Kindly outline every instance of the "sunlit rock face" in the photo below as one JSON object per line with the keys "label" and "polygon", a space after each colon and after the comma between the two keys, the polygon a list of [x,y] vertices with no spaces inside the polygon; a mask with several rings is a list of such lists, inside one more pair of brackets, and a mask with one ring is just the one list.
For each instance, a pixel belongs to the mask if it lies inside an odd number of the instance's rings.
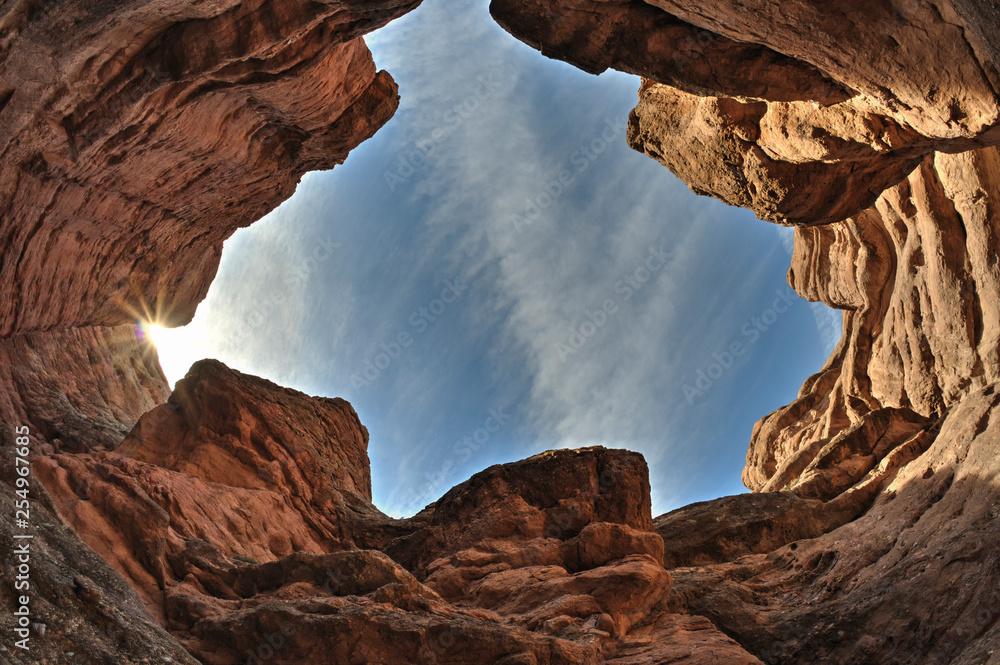
{"label": "sunlit rock face", "polygon": [[793,479],[786,469],[799,465],[805,441],[814,448],[881,407],[911,410],[932,421],[945,415],[971,392],[995,385],[1000,378],[1000,313],[997,206],[1000,201],[1000,155],[995,147],[953,155],[938,153],[929,157],[901,184],[885,192],[874,207],[839,224],[797,230],[789,282],[803,296],[844,310],[844,338],[821,372],[809,379],[796,402],[762,420],[755,429],[744,479],[751,488],[771,487]]}
{"label": "sunlit rock face", "polygon": [[[490,11],[505,28],[537,49],[596,73],[612,67],[645,77],[629,125],[629,144],[665,164],[695,190],[753,210],[763,219],[797,226],[789,283],[803,296],[844,310],[844,338],[794,403],[763,418],[753,432],[743,479],[755,493],[703,502],[652,518],[647,467],[639,454],[602,448],[556,451],[484,470],[408,520],[391,519],[372,506],[367,432],[345,400],[311,397],[203,360],[170,394],[151,348],[134,331],[140,316],[175,325],[189,320],[213,278],[223,240],[288,197],[304,170],[334,167],[393,114],[396,86],[373,62],[360,36],[413,8],[417,2],[267,3],[10,4],[0,11],[0,229],[5,240],[0,271],[0,419],[4,421],[0,503],[10,515],[16,498],[11,423],[31,427],[37,587],[32,620],[49,628],[33,642],[32,662],[65,662],[69,651],[90,663],[595,663],[984,663],[1000,652],[1000,504],[997,211],[1000,177],[996,10],[986,2],[706,2],[579,0],[494,0]],[[0,540],[11,552],[14,532],[4,520]],[[3,607],[15,606],[12,587],[2,585]]]}
{"label": "sunlit rock face", "polygon": [[213,278],[224,239],[238,228],[252,223],[289,196],[304,171],[332,168],[391,117],[399,101],[390,75],[378,72],[360,36],[415,7],[419,0],[315,4],[307,2],[173,2],[142,0],[109,8],[72,0],[47,7],[20,2],[4,7],[0,70],[0,151],[3,172],[0,188],[0,227],[7,259],[0,270],[0,335],[75,326],[120,325],[148,312],[175,326],[189,321]]}
{"label": "sunlit rock face", "polygon": [[118,446],[135,424],[140,415],[166,400],[169,389],[157,362],[155,352],[137,338],[134,325],[114,327],[87,327],[28,333],[0,339],[0,419],[9,425],[28,423],[45,453],[57,451],[80,452],[95,449],[112,449]]}
{"label": "sunlit rock face", "polygon": [[[177,2],[142,1],[109,7],[70,1],[52,7],[18,2],[0,11],[0,234],[4,239],[0,276],[0,353],[11,360],[11,370],[0,377],[0,414],[5,422],[25,422],[30,410],[46,440],[80,437],[69,431],[61,437],[57,421],[92,420],[102,429],[110,419],[119,423],[114,444],[150,406],[163,401],[167,390],[155,359],[141,359],[132,330],[139,318],[174,326],[189,322],[214,277],[224,239],[288,199],[304,171],[333,168],[391,117],[399,103],[396,87],[388,73],[378,71],[361,36],[420,4],[412,0],[361,3]],[[99,378],[97,388],[73,377],[88,362],[98,377],[119,377],[133,385],[119,389]],[[67,357],[47,364],[66,371],[41,379],[51,390],[24,387],[44,373],[49,349]],[[103,434],[74,442],[78,447],[105,446]],[[152,395],[140,408],[138,394]],[[78,402],[75,414],[64,402]],[[56,332],[77,328],[96,332]],[[72,400],[73,394],[96,394]]]}
{"label": "sunlit rock face", "polygon": [[629,144],[665,164],[694,190],[752,210],[763,220],[804,226],[839,221],[871,207],[882,191],[902,181],[924,156],[936,151],[960,152],[1000,141],[995,35],[1000,17],[991,3],[882,0],[865,3],[810,0],[693,3],[670,0],[492,0],[491,13],[510,33],[547,54],[595,72],[611,67],[645,77],[629,126]]}

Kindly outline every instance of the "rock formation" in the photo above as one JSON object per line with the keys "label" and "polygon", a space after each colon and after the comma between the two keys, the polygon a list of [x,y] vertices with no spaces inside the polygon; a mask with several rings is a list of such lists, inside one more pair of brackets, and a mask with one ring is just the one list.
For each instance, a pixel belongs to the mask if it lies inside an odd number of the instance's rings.
{"label": "rock formation", "polygon": [[[36,475],[52,496],[56,513],[135,588],[148,609],[200,662],[231,665],[255,658],[279,663],[324,662],[479,662],[596,663],[604,655],[645,645],[629,633],[656,617],[658,629],[696,635],[716,652],[757,662],[703,618],[695,621],[659,610],[669,593],[672,578],[664,566],[664,540],[653,531],[646,463],[635,453],[598,448],[547,453],[513,464],[491,467],[455,488],[411,520],[393,520],[372,507],[367,452],[367,432],[344,400],[313,398],[234,371],[213,360],[195,364],[166,403],[147,412],[115,451],[52,454],[35,461]],[[681,648],[682,640],[654,646],[659,655]]]}
{"label": "rock formation", "polygon": [[50,8],[26,2],[5,7],[0,55],[0,159],[3,165],[0,211],[6,257],[0,275],[0,335],[78,326],[117,326],[148,314],[171,326],[188,323],[214,276],[223,240],[239,227],[247,226],[289,196],[304,171],[331,168],[391,117],[397,105],[396,87],[388,73],[378,72],[360,35],[415,7],[420,0],[321,4],[294,2],[280,9],[266,1],[197,3],[141,0],[111,11],[73,0]]}
{"label": "rock formation", "polygon": [[[361,36],[419,5],[419,0],[314,3],[225,0],[207,3],[148,0],[112,5],[70,0],[53,5],[18,1],[0,7],[0,345],[0,416],[6,442],[14,426],[30,427],[33,454],[41,461],[50,453],[100,453],[117,447],[143,414],[166,400],[169,390],[153,351],[137,340],[134,327],[140,317],[175,326],[189,321],[215,274],[223,241],[238,228],[252,223],[291,194],[304,171],[333,168],[391,117],[399,101],[390,75],[377,71]],[[28,662],[37,663],[196,662],[144,612],[135,591],[104,561],[94,555],[64,523],[43,486],[32,485],[33,523],[45,531],[36,540],[32,623],[48,626],[46,635],[35,640]],[[13,505],[14,478],[5,472],[1,493],[5,510]],[[11,524],[4,520],[0,540],[5,553],[13,548]],[[3,607],[15,607],[15,589],[3,584]],[[13,617],[6,611],[0,620],[4,635],[11,635]],[[5,470],[13,470],[12,452],[5,447]],[[2,565],[6,581],[14,563],[6,556]],[[0,655],[16,657],[5,637]],[[116,523],[103,536],[118,539]]]}
{"label": "rock formation", "polygon": [[[648,16],[653,7],[667,16],[631,22],[633,47],[620,44],[602,64],[644,75],[627,136],[632,147],[661,161],[698,192],[749,208],[765,220],[797,225],[789,283],[804,297],[844,310],[844,338],[820,372],[808,379],[796,401],[762,419],[754,430],[742,479],[755,493],[685,507],[655,520],[674,580],[667,609],[705,616],[764,662],[883,663],[1000,663],[1000,565],[990,546],[1000,535],[994,420],[999,345],[997,207],[1000,196],[998,121],[997,14],[990,4],[977,2],[747,3],[651,0],[647,3],[562,0],[494,0],[490,11],[512,34],[588,71],[608,35],[582,26],[615,25],[625,12]],[[704,31],[702,51],[667,54],[673,66],[659,70],[645,66],[663,24]],[[755,60],[730,63],[747,84],[737,91],[722,77],[710,88],[705,73],[717,71],[730,40],[761,50]],[[792,99],[783,88],[786,80],[800,81],[804,71],[816,72],[827,83]],[[788,79],[768,78],[775,53],[792,61]],[[830,97],[830,85],[848,92],[847,99]],[[559,16],[560,31],[550,30],[552,16]]]}
{"label": "rock formation", "polygon": [[995,39],[1000,17],[988,2],[881,0],[868,3],[832,3],[815,0],[694,3],[670,0],[492,0],[491,13],[511,33],[545,53],[594,72],[611,67],[645,76],[639,103],[629,119],[629,143],[663,163],[694,190],[752,210],[762,219],[789,224],[816,224],[840,221],[872,206],[882,191],[902,181],[926,155],[936,152],[960,152],[1000,142],[1000,76]]}
{"label": "rock formation", "polygon": [[[844,339],[793,403],[763,418],[753,430],[743,480],[753,493],[694,504],[652,519],[646,465],[636,453],[600,448],[552,452],[480,472],[410,519],[391,519],[372,506],[366,430],[344,400],[313,398],[202,360],[170,394],[152,349],[133,330],[140,315],[173,325],[188,321],[212,280],[223,240],[288,197],[304,171],[332,167],[390,118],[398,103],[392,78],[376,70],[361,35],[416,7],[416,0],[315,3],[223,0],[211,3],[147,1],[104,7],[72,0],[55,7],[24,1],[0,8],[0,231],[4,240],[0,265],[0,509],[14,513],[13,425],[29,425],[32,457],[32,649],[29,659],[2,640],[1,659],[37,663],[602,663],[956,663],[1000,663],[1000,418],[1000,292],[999,13],[977,0],[768,1],[606,0],[493,0],[491,12],[515,37],[593,73],[612,67],[644,76],[627,140],[702,192],[797,228],[789,282],[802,296],[844,310]],[[4,607],[15,607],[14,561],[6,557],[0,598]],[[11,552],[16,530],[3,520],[0,543]],[[15,617],[5,611],[0,629],[11,636]]]}

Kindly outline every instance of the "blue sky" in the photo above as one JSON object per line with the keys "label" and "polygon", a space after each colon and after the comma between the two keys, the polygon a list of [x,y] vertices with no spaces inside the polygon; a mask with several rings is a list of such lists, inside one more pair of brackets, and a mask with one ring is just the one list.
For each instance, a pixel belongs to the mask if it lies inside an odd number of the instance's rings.
{"label": "blue sky", "polygon": [[367,38],[377,63],[398,81],[402,102],[394,118],[334,171],[307,174],[290,201],[227,242],[217,278],[191,325],[157,336],[165,371],[173,383],[196,359],[213,356],[234,367],[313,394],[346,397],[369,429],[375,504],[392,515],[412,514],[476,471],[552,448],[599,444],[641,451],[649,462],[655,514],[698,500],[744,491],[739,478],[754,421],[793,399],[806,376],[819,369],[840,336],[840,314],[793,296],[786,283],[791,233],[712,199],[696,196],[659,164],[627,147],[624,126],[640,85],[636,77],[610,72],[596,78],[523,46],[491,21],[486,0],[427,4]]}

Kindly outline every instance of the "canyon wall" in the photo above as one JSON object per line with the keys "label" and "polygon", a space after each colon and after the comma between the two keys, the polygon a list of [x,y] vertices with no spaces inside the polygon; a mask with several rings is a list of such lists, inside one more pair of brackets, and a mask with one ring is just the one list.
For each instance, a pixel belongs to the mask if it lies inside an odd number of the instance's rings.
{"label": "canyon wall", "polygon": [[[512,665],[555,663],[1000,663],[1000,490],[998,202],[1000,198],[998,10],[977,0],[766,1],[492,0],[491,13],[510,33],[546,54],[595,73],[611,67],[644,77],[627,136],[631,146],[666,165],[695,191],[752,209],[763,220],[797,226],[789,282],[802,296],[844,310],[844,337],[793,403],[761,419],[752,433],[743,480],[753,493],[694,504],[653,519],[646,463],[636,453],[600,448],[556,451],[482,471],[410,519],[391,519],[372,506],[367,431],[344,400],[311,397],[203,360],[170,393],[151,347],[134,333],[139,317],[177,326],[189,321],[213,278],[224,239],[290,196],[302,172],[334,167],[392,116],[398,102],[392,77],[376,70],[361,35],[414,8],[418,2],[135,2],[107,7],[74,1],[9,3],[0,10],[0,422],[0,509],[14,513],[13,426],[29,425],[32,455],[32,653],[14,649],[12,612],[0,614],[0,656],[28,663],[501,663]],[[6,556],[0,602],[13,609],[15,564]],[[0,545],[13,552],[15,529],[4,519]]]}
{"label": "canyon wall", "polygon": [[344,400],[309,397],[207,360],[196,363],[164,404],[148,411],[116,450],[52,454],[36,459],[34,469],[60,519],[131,584],[148,611],[200,662],[219,665],[261,661],[280,663],[536,663],[571,664],[685,658],[697,650],[697,662],[760,663],[703,617],[664,609],[673,580],[664,563],[664,539],[654,531],[647,466],[638,453],[600,448],[554,451],[478,473],[414,517],[402,520],[386,517],[371,504],[367,432]]}
{"label": "canyon wall", "polygon": [[[290,196],[305,171],[333,168],[391,117],[398,105],[397,87],[387,72],[378,71],[361,36],[416,7],[420,0],[374,2],[284,3],[281,9],[268,2],[172,2],[144,0],[110,8],[70,0],[53,6],[24,1],[5,6],[0,17],[0,233],[4,245],[0,268],[0,353],[10,364],[0,380],[0,416],[6,422],[34,423],[46,435],[54,418],[115,419],[121,425],[109,441],[97,436],[77,446],[116,444],[147,408],[163,401],[168,391],[156,360],[141,359],[132,328],[141,318],[172,326],[189,323],[215,275],[223,241],[237,229],[254,222]],[[126,365],[135,385],[114,395],[78,375],[89,362],[101,385],[111,386]],[[65,356],[49,368],[71,363],[62,372],[44,368],[45,346]],[[46,395],[26,386],[33,375],[51,384]],[[73,390],[84,392],[69,409]]]}
{"label": "canyon wall", "polygon": [[998,239],[1000,184],[996,10],[990,3],[937,1],[692,3],[679,1],[492,0],[491,13],[510,33],[544,52],[592,72],[612,67],[644,76],[629,124],[629,145],[666,165],[696,192],[751,209],[763,220],[797,226],[789,282],[802,297],[844,310],[844,337],[823,368],[806,381],[797,400],[756,423],[742,479],[756,494],[697,504],[656,519],[674,580],[668,609],[704,616],[766,663],[1000,663],[1000,558],[1000,482],[997,475],[996,387],[1000,374]]}
{"label": "canyon wall", "polygon": [[[376,68],[362,35],[415,8],[420,0],[349,2],[138,1],[113,4],[67,0],[55,3],[11,2],[0,8],[0,412],[6,444],[13,441],[13,427],[29,426],[32,452],[43,468],[48,455],[116,450],[144,413],[165,402],[170,393],[152,347],[135,335],[140,318],[178,326],[189,321],[215,275],[223,241],[237,229],[255,221],[292,194],[303,172],[334,167],[392,116],[399,102],[393,78]],[[195,662],[143,607],[134,589],[90,548],[100,551],[148,524],[133,517],[89,529],[101,539],[83,544],[56,507],[68,497],[49,495],[42,484],[32,482],[32,523],[39,528],[33,560],[32,625],[39,626],[27,663]],[[5,514],[14,515],[14,452],[5,444],[2,498]],[[6,610],[1,619],[3,657],[21,657],[10,648],[14,617]],[[4,552],[14,551],[13,526],[5,518],[0,537]],[[5,608],[15,608],[16,592],[6,581],[0,594]],[[5,581],[16,564],[8,555],[3,562]],[[108,500],[132,496],[122,488]]]}

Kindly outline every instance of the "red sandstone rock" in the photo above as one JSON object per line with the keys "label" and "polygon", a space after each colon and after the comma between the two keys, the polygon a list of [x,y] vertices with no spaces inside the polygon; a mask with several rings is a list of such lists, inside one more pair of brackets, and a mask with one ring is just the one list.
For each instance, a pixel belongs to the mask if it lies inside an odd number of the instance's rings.
{"label": "red sandstone rock", "polygon": [[734,561],[745,555],[771,552],[791,542],[818,537],[857,517],[859,512],[851,506],[806,499],[791,491],[742,494],[688,505],[654,519],[656,531],[664,540],[667,569]]}
{"label": "red sandstone rock", "polygon": [[[224,1],[204,3],[146,0],[112,5],[71,0],[52,6],[23,1],[0,8],[0,372],[0,420],[5,432],[17,425],[30,425],[33,453],[113,450],[143,414],[164,401],[170,392],[154,357],[135,340],[134,324],[141,315],[175,325],[189,320],[212,280],[224,238],[288,198],[303,171],[333,167],[391,116],[397,105],[396,87],[387,73],[377,71],[360,36],[418,5],[418,1],[315,4]],[[37,534],[35,621],[49,627],[31,649],[31,663],[195,662],[148,615],[121,577],[55,517],[52,503],[33,510],[46,532]],[[79,477],[60,471],[60,505],[89,485],[66,486],[71,479],[94,478],[95,493],[126,518],[108,523],[104,515],[88,527],[115,562],[129,558],[129,539],[152,544],[162,535],[162,513],[151,503],[136,500],[138,464],[113,455],[65,462]],[[155,556],[129,569],[137,575],[163,574]],[[4,483],[0,498],[8,506],[14,488]],[[154,485],[165,478],[163,470],[144,477]],[[9,531],[3,531],[4,550],[9,552]]]}
{"label": "red sandstone rock", "polygon": [[823,369],[807,381],[796,401],[757,423],[748,453],[744,482],[772,497],[731,497],[681,509],[656,521],[674,581],[665,609],[706,617],[764,662],[990,663],[1000,651],[997,561],[984,544],[997,541],[995,418],[998,359],[997,202],[1000,198],[1000,157],[993,146],[999,139],[997,13],[985,2],[792,3],[656,0],[647,3],[690,26],[807,64],[851,92],[851,98],[822,105],[774,96],[706,92],[701,75],[719,61],[675,69],[641,69],[651,49],[640,40],[655,31],[636,20],[638,46],[615,32],[579,29],[646,10],[619,2],[592,2],[586,15],[575,0],[530,3],[494,0],[493,12],[507,28],[544,51],[590,70],[604,65],[644,74],[639,103],[630,120],[629,144],[661,161],[698,192],[748,207],[764,219],[799,225],[789,281],[804,296],[845,310],[844,338]]}
{"label": "red sandstone rock", "polygon": [[522,461],[488,468],[451,490],[415,518],[427,526],[400,544],[400,552],[389,552],[409,568],[422,572],[431,561],[488,541],[518,542],[539,539],[565,541],[574,538],[592,522],[608,522],[622,525],[630,531],[652,531],[648,471],[643,457],[633,452],[595,448],[549,451]]}
{"label": "red sandstone rock", "polygon": [[[413,655],[398,646],[414,638],[421,644],[452,633],[446,654],[470,653],[461,662],[485,662],[523,652],[531,662],[589,663],[633,628],[653,619],[670,591],[670,575],[663,567],[663,540],[651,530],[649,487],[645,462],[635,453],[600,448],[553,451],[516,463],[491,467],[457,487],[413,520],[392,520],[371,506],[366,432],[350,405],[339,399],[313,398],[231,370],[216,361],[200,361],[178,385],[167,402],[144,415],[116,451],[50,455],[36,460],[36,473],[52,493],[59,514],[83,540],[133,584],[150,610],[204,663],[236,663],[283,626],[290,631],[275,662],[300,662],[306,652],[332,660],[379,656],[385,662],[404,662]],[[348,647],[319,639],[321,634],[370,636]],[[318,614],[330,617],[310,622],[290,617]]]}
{"label": "red sandstone rock", "polygon": [[929,419],[937,418],[962,400],[971,390],[994,384],[1000,379],[997,351],[1000,332],[994,322],[1000,297],[994,271],[997,260],[995,221],[991,213],[1000,198],[1000,154],[994,148],[955,155],[941,155],[928,160],[903,183],[884,194],[874,208],[834,226],[798,231],[789,282],[804,296],[845,310],[845,337],[822,371],[805,384],[797,401],[761,420],[754,430],[743,481],[751,488],[763,487],[792,456],[801,457],[808,444],[814,449],[880,407],[908,408]]}
{"label": "red sandstone rock", "polygon": [[0,228],[10,260],[0,266],[0,335],[73,326],[120,325],[147,314],[173,326],[189,322],[215,274],[223,240],[238,228],[252,223],[289,196],[304,171],[333,168],[391,117],[399,101],[390,75],[377,71],[360,35],[415,7],[420,0],[316,4],[296,0],[277,7],[263,0],[196,3],[141,0],[111,11],[75,1],[61,3],[57,17],[10,5],[3,11],[5,30],[0,51],[0,161]]}
{"label": "red sandstone rock", "polygon": [[858,103],[930,137],[951,138],[983,136],[995,143],[1000,114],[997,64],[1000,60],[994,37],[1000,20],[992,4],[962,0],[939,0],[932,2],[909,2],[905,0],[875,0],[863,3],[846,2],[753,0],[737,3],[721,0],[694,3],[687,0],[648,0],[652,4],[692,24],[724,36],[765,46],[814,67],[858,93]]}
{"label": "red sandstone rock", "polygon": [[634,632],[625,639],[619,649],[604,662],[610,665],[647,665],[653,663],[667,663],[679,665],[761,665],[761,661],[746,651],[734,640],[720,632],[712,622],[701,616],[668,614],[659,615],[656,621]]}
{"label": "red sandstone rock", "polygon": [[639,0],[609,2],[604,0],[493,0],[489,8],[495,20],[510,33],[548,56],[569,62],[588,72],[597,74],[612,68],[646,77],[699,95],[753,97],[778,101],[809,100],[828,104],[847,99],[848,93],[812,66],[743,40],[735,41],[696,27]]}
{"label": "red sandstone rock", "polygon": [[169,390],[153,348],[137,340],[134,327],[129,325],[115,328],[73,328],[46,333],[32,333],[0,339],[0,421],[13,427],[21,424],[30,425],[35,441],[44,442],[44,451],[59,450],[78,452],[94,449],[112,449],[117,447],[142,414],[166,400]]}
{"label": "red sandstone rock", "polygon": [[931,148],[929,142],[884,117],[859,111],[851,100],[818,109],[813,102],[767,102],[719,97],[701,97],[646,80],[640,90],[640,102],[629,117],[628,145],[660,161],[698,194],[712,195],[730,204],[749,208],[762,219],[785,224],[813,225],[838,221],[873,204],[880,192],[902,180]]}
{"label": "red sandstone rock", "polygon": [[645,77],[629,127],[628,144],[662,162],[694,190],[752,210],[762,219],[785,224],[808,225],[840,221],[873,205],[881,192],[903,180],[922,158],[935,150],[955,153],[1000,142],[1000,76],[996,51],[989,38],[1000,19],[981,2],[914,3],[903,0],[883,0],[860,7],[801,0],[790,4],[761,0],[743,6],[720,0],[703,5],[677,0],[492,0],[491,12],[511,33],[544,52],[596,73],[610,67]]}
{"label": "red sandstone rock", "polygon": [[995,484],[998,475],[996,407],[1000,402],[991,387],[972,393],[948,413],[932,446],[882,487],[872,508],[862,517],[816,539],[798,541],[769,554],[746,557],[734,563],[674,571],[673,610],[703,614],[765,662],[867,662],[876,654],[883,662],[989,662],[990,652],[1000,653],[995,625],[1000,612],[1000,594],[996,583],[997,555],[988,544],[1000,539],[1000,505]]}
{"label": "red sandstone rock", "polygon": [[[353,522],[392,522],[371,505],[366,432],[350,405],[343,401],[310,397],[231,370],[216,361],[201,361],[179,383],[167,403],[148,412],[114,453],[48,456],[36,461],[36,473],[55,494],[57,507],[81,537],[134,584],[155,616],[162,613],[164,587],[191,574],[192,550],[209,543],[218,560],[244,557],[267,562],[297,552],[323,553],[356,546],[352,533]],[[362,542],[374,536],[366,527],[361,535]]]}
{"label": "red sandstone rock", "polygon": [[[7,517],[0,521],[0,569],[4,583],[0,585],[0,627],[4,635],[0,659],[3,663],[51,665],[70,663],[86,663],[96,665],[116,665],[123,662],[194,665],[198,662],[146,611],[137,593],[116,570],[80,540],[79,536],[61,522],[51,498],[36,477],[29,485],[30,530],[14,528],[15,502],[22,499],[15,492],[14,439],[5,425],[0,431],[0,508]],[[14,646],[15,611],[20,607],[20,596],[29,596],[29,651],[24,652]],[[16,575],[24,575],[14,554],[26,541],[22,539],[15,540],[15,535],[31,534],[28,557],[27,589],[14,589]]]}

